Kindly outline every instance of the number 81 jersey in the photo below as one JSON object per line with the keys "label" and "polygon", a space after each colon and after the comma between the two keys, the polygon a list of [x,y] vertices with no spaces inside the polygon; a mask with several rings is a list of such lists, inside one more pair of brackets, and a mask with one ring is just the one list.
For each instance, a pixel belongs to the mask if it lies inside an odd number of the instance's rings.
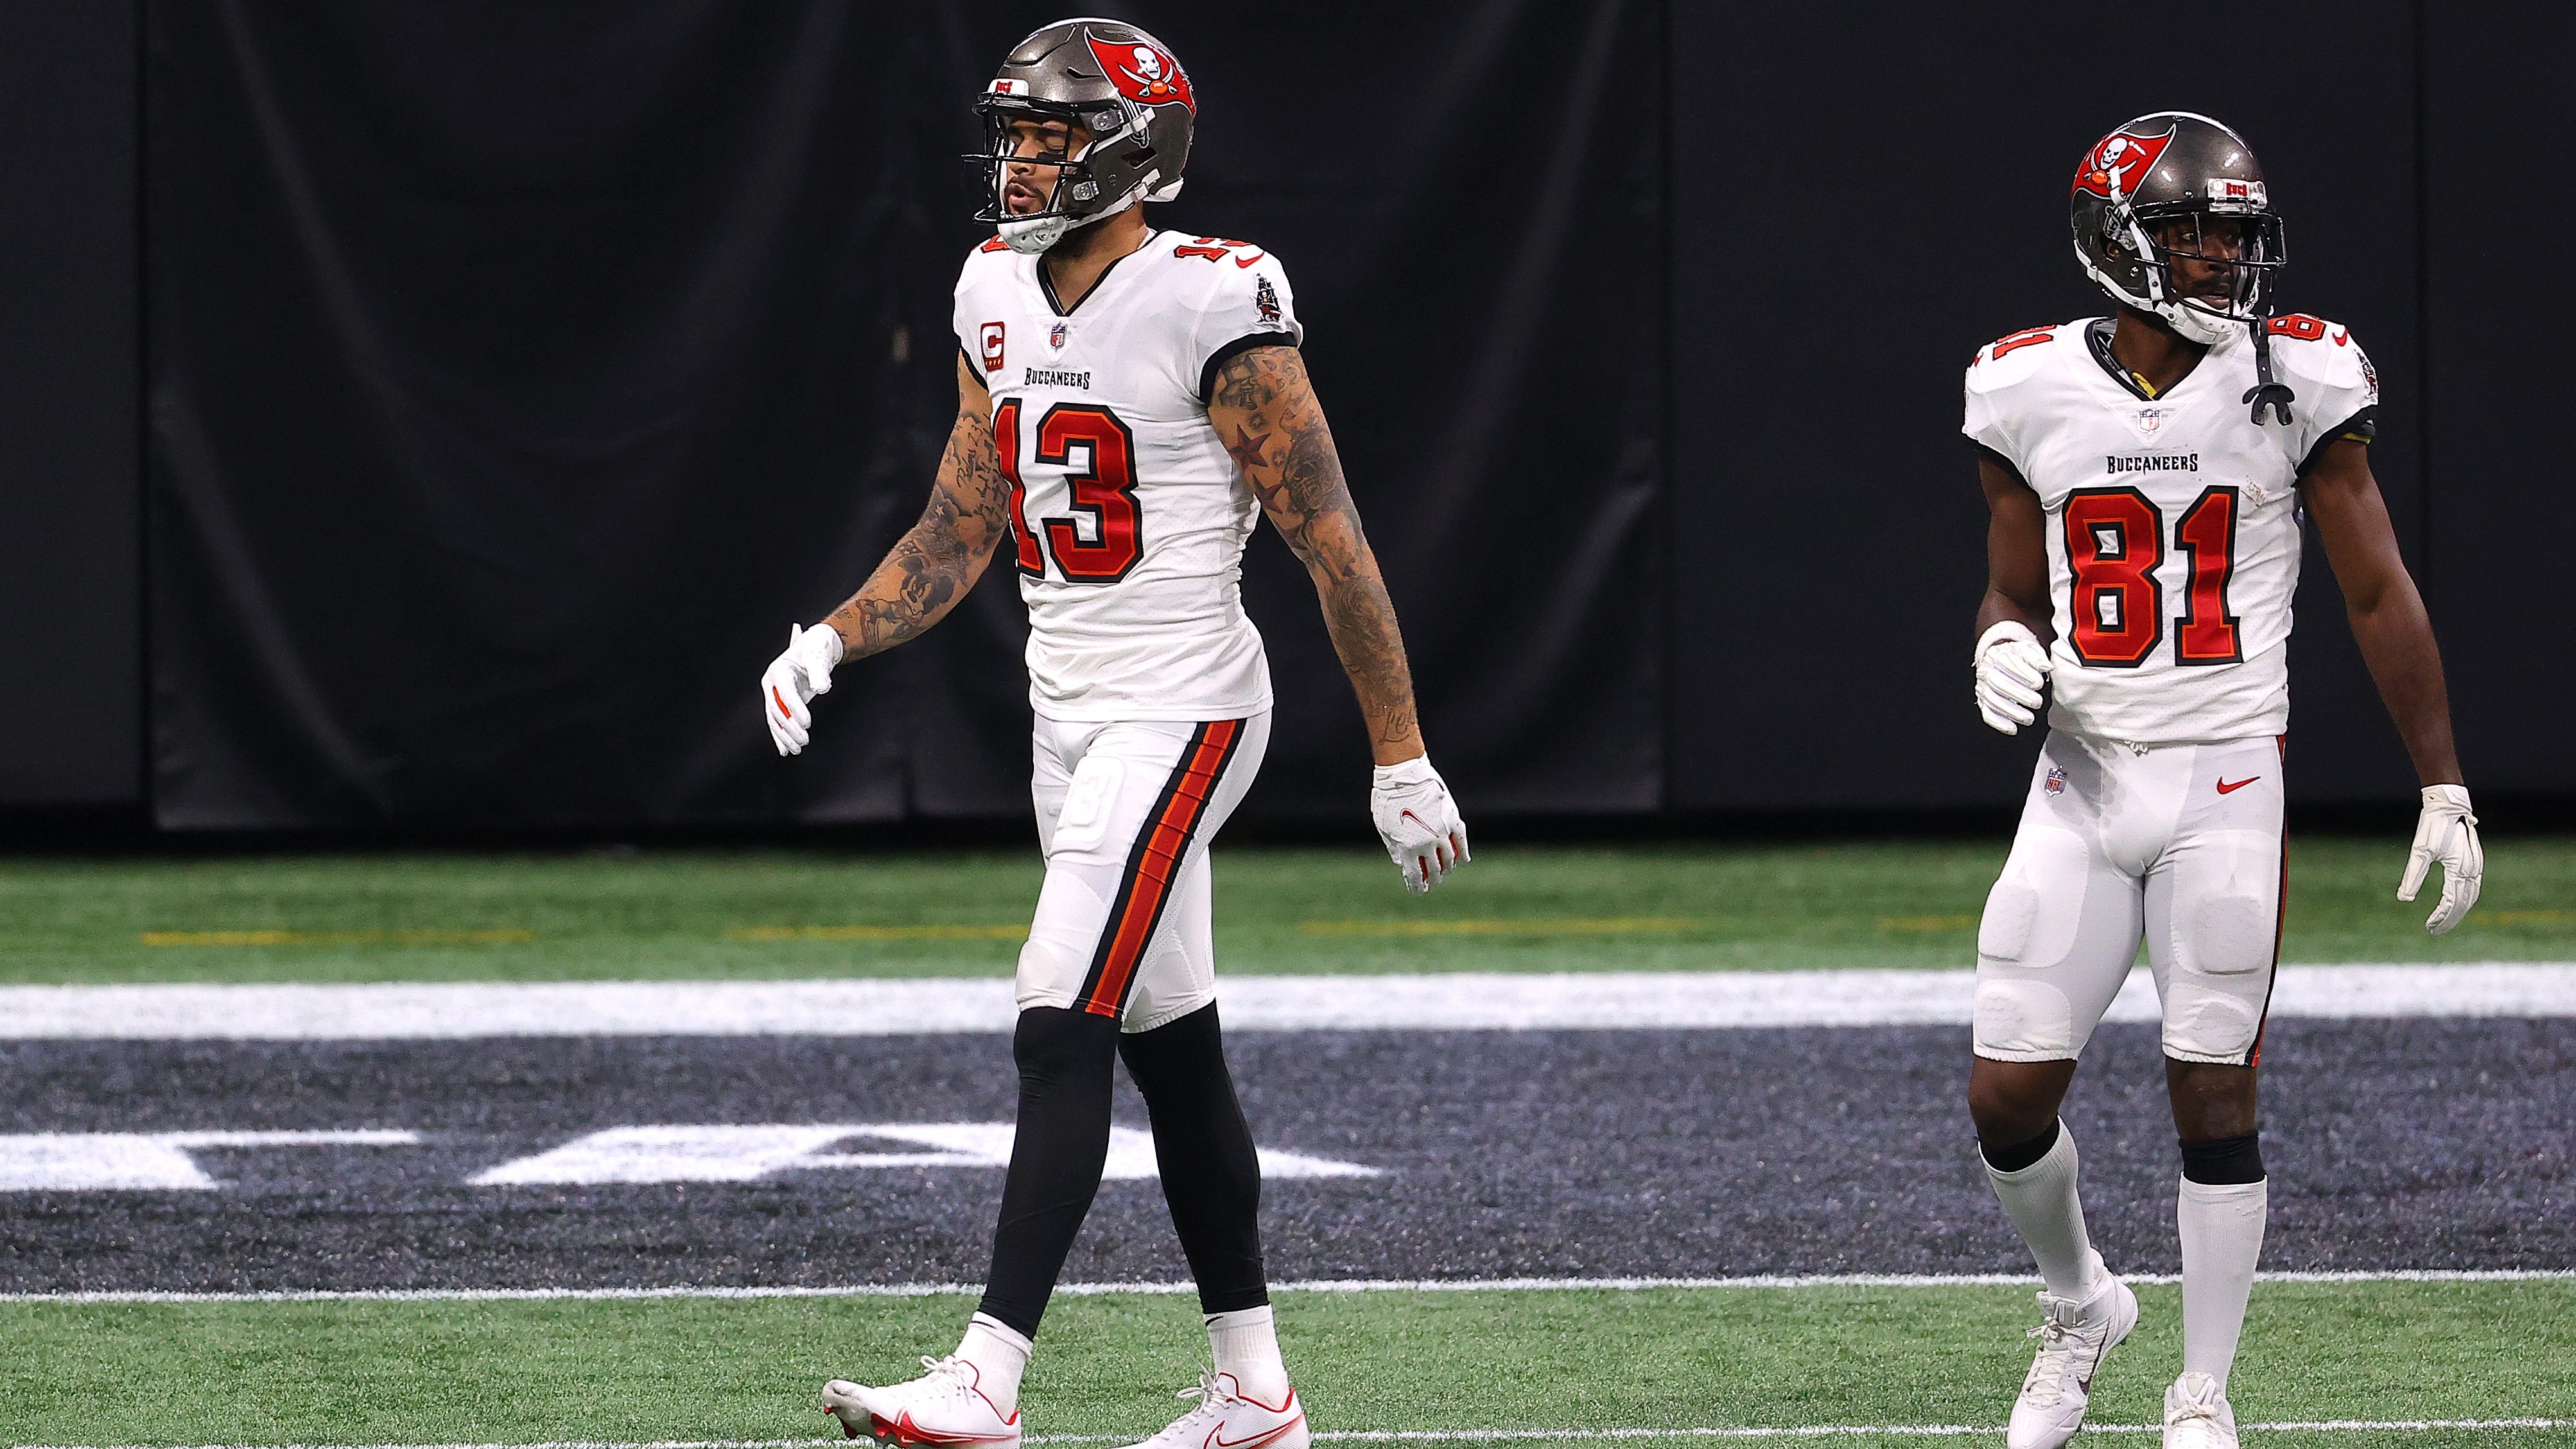
{"label": "number 81 jersey", "polygon": [[1964,433],[1981,451],[2009,467],[2037,493],[2045,510],[2053,623],[2051,728],[2144,745],[2282,735],[2288,719],[2287,648],[2302,551],[2297,483],[2337,438],[2371,439],[2378,396],[2376,373],[2347,328],[2297,314],[2268,322],[2273,378],[2293,390],[2290,422],[2253,420],[2247,395],[2258,383],[2254,344],[2243,331],[2210,348],[2193,370],[2159,397],[2112,358],[2109,319],[2089,319],[2012,334],[1980,350],[1966,377]]}
{"label": "number 81 jersey", "polygon": [[1139,250],[1115,262],[1071,309],[1060,306],[1040,259],[990,242],[968,256],[955,291],[954,329],[967,365],[989,390],[999,466],[1010,484],[1014,561],[1032,626],[1026,652],[1033,710],[1055,720],[1207,720],[1249,717],[1272,704],[1265,653],[1240,599],[1241,552],[1261,510],[1205,410],[1218,367],[1252,345],[1295,345],[1303,339],[1284,269],[1257,245],[1154,231]]}

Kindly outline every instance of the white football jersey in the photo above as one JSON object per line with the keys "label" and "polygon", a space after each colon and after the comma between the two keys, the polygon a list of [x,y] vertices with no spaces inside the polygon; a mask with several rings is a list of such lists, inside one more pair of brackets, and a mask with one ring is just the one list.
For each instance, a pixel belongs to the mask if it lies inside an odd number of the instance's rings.
{"label": "white football jersey", "polygon": [[1026,654],[1033,710],[1056,720],[1207,720],[1248,717],[1272,705],[1263,641],[1241,605],[1239,563],[1261,508],[1205,412],[1217,366],[1245,347],[1301,341],[1289,284],[1278,261],[1250,243],[1154,231],[1139,250],[1113,264],[1073,309],[1059,307],[1037,256],[1011,252],[996,238],[968,256],[955,291],[954,331],[967,362],[990,390],[1000,467],[1011,483],[1015,560],[1031,624]]}
{"label": "white football jersey", "polygon": [[2306,465],[2336,437],[2370,438],[2378,399],[2376,373],[2346,327],[2296,314],[2269,323],[2273,377],[2294,392],[2290,422],[2254,422],[2247,396],[2258,380],[2253,340],[2243,331],[2216,345],[2165,395],[2153,397],[2109,356],[2109,320],[2089,319],[2012,334],[1980,350],[1966,375],[1964,434],[2009,465],[2037,492],[2046,511],[2053,619],[2051,728],[2137,743],[2208,742],[2285,733],[2288,715],[2287,647],[2302,551],[2297,482]]}

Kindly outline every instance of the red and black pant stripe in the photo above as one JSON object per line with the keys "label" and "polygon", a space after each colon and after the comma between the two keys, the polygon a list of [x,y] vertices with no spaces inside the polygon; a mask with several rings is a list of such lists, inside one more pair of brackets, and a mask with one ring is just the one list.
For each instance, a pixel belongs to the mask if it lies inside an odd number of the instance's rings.
{"label": "red and black pant stripe", "polygon": [[1203,723],[1196,728],[1128,855],[1121,882],[1076,1004],[1083,1012],[1117,1018],[1132,988],[1138,965],[1164,913],[1181,866],[1206,815],[1209,803],[1245,733],[1243,719]]}
{"label": "red and black pant stripe", "polygon": [[[2242,1065],[2250,1068],[2259,1066],[2264,1034],[2268,1027],[2269,1003],[2276,988],[2282,943],[2285,935],[2287,898],[2289,883],[2286,823],[2282,823],[2282,848],[2276,900],[2275,940],[2270,977],[2267,982],[2265,999],[2253,1042]],[[2286,735],[2276,736],[2276,749],[2282,764],[2286,764]]]}

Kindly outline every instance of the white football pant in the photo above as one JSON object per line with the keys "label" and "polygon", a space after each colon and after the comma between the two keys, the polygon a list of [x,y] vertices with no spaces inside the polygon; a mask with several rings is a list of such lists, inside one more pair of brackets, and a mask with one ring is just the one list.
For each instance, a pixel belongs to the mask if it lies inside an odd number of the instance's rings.
{"label": "white football pant", "polygon": [[1248,718],[1216,721],[1068,722],[1036,716],[1032,791],[1046,872],[1028,941],[1019,956],[1017,1006],[1078,1009],[1119,1019],[1123,1032],[1148,1032],[1215,1001],[1209,842],[1244,796],[1266,750],[1272,715],[1267,710]]}
{"label": "white football pant", "polygon": [[2078,1056],[2130,972],[2142,937],[2161,1002],[2163,1053],[2179,1061],[2250,1065],[2256,1060],[2276,964],[2284,886],[2282,742],[2274,737],[2145,748],[2054,730],[2044,744],[2010,856],[1989,897],[1980,927],[1974,1017],[1975,1054],[2001,1061],[2067,1060]]}

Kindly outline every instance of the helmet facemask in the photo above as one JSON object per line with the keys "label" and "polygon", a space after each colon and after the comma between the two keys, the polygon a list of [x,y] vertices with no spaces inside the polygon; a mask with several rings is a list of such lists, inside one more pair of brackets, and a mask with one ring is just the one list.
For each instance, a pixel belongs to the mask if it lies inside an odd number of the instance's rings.
{"label": "helmet facemask", "polygon": [[[2147,279],[2159,294],[2152,310],[2190,339],[2209,344],[2261,317],[2270,274],[2287,261],[2282,225],[2278,216],[2245,210],[2150,208],[2131,213],[2129,223],[2132,245],[2143,244]],[[2209,263],[2223,268],[2231,289],[2224,303],[2189,293],[2175,276],[2177,260]]]}
{"label": "helmet facemask", "polygon": [[[2134,206],[2116,200],[2103,219],[2102,256],[2085,256],[2086,271],[2119,302],[2160,317],[2186,339],[2212,345],[2261,317],[2270,275],[2287,261],[2282,220],[2267,210],[2222,203]],[[2175,277],[2176,260],[2206,262],[2228,268],[2232,287],[2224,303],[2188,293]],[[2220,239],[2232,231],[2233,248]]]}
{"label": "helmet facemask", "polygon": [[[1165,200],[1179,191],[1178,181],[1156,189],[1152,177],[1131,182],[1112,196],[1101,173],[1123,171],[1114,158],[1138,147],[1146,132],[1145,108],[1123,99],[1080,105],[1036,102],[990,94],[976,106],[985,131],[985,150],[965,159],[982,204],[973,219],[994,225],[1008,247],[1022,253],[1044,253],[1073,230],[1124,211],[1141,200]],[[1052,167],[1056,179],[1045,206],[1037,212],[1012,212],[1005,203],[1005,192],[1014,166]],[[1070,138],[1085,138],[1065,152],[1020,156],[1012,124],[1028,120],[1065,122]]]}

